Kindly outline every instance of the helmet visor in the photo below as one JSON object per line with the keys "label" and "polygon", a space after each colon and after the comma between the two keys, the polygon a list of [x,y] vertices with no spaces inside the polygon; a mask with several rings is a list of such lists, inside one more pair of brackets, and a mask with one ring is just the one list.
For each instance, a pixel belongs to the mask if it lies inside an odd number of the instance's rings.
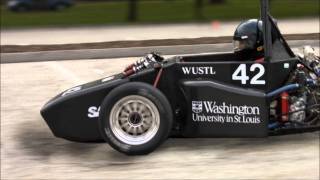
{"label": "helmet visor", "polygon": [[246,41],[238,40],[233,40],[233,50],[236,52],[241,51],[248,48],[248,43],[247,45]]}
{"label": "helmet visor", "polygon": [[248,40],[233,40],[233,47],[235,52],[236,52],[244,50],[254,49],[254,45],[249,42]]}

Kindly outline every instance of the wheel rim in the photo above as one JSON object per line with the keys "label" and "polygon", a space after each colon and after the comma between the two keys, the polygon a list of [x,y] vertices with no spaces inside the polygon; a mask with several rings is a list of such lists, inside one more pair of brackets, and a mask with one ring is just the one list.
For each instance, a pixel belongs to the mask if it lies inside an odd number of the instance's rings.
{"label": "wheel rim", "polygon": [[136,95],[131,95],[123,98],[116,102],[112,109],[111,109],[109,122],[112,131],[117,138],[121,141],[127,144],[132,145],[140,145],[145,143],[149,141],[154,137],[158,130],[160,125],[160,117],[159,112],[156,106],[148,99],[144,97]]}

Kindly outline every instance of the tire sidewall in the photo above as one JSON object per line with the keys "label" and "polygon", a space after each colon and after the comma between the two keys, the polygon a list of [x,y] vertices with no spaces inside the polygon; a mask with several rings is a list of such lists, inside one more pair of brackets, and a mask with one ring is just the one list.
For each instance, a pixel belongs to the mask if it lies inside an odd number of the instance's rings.
{"label": "tire sidewall", "polygon": [[[157,89],[150,85],[145,83],[135,82],[131,82],[117,87],[110,92],[103,101],[101,107],[99,118],[99,126],[100,132],[103,138],[114,148],[119,151],[129,155],[133,155],[146,154],[151,152],[163,142],[168,136],[170,132],[172,124],[172,112],[171,107],[166,97]],[[138,95],[146,98],[152,102],[157,108],[159,112],[160,118],[160,122],[159,129],[151,140],[143,144],[139,145],[130,145],[123,142],[118,139],[112,131],[110,127],[110,113],[115,103],[124,97],[128,96],[131,95]]]}

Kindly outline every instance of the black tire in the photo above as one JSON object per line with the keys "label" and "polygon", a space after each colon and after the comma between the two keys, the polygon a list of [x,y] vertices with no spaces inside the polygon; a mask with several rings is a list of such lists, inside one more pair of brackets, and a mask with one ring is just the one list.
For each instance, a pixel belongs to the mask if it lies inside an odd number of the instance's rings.
{"label": "black tire", "polygon": [[[161,144],[165,140],[166,140],[170,132],[173,123],[172,110],[170,104],[165,96],[159,90],[148,84],[139,82],[131,82],[115,88],[106,96],[102,103],[100,112],[99,117],[99,126],[101,134],[105,141],[109,143],[113,148],[119,151],[128,155],[138,155],[147,154],[151,152]],[[122,141],[116,136],[111,127],[112,119],[110,118],[112,109],[116,103],[123,99],[132,95],[144,97],[154,104],[158,111],[160,122],[157,130],[155,134],[151,139],[146,142],[142,144],[136,145],[129,144]]]}

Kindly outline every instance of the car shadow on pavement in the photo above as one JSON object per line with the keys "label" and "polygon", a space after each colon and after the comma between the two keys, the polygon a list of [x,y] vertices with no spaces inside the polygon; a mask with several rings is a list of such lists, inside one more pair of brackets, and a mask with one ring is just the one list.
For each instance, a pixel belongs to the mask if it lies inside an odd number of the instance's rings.
{"label": "car shadow on pavement", "polygon": [[[82,160],[86,162],[92,162],[104,160],[108,160],[109,164],[114,165],[118,165],[122,162],[128,164],[130,159],[134,160],[136,158],[133,156],[129,157],[112,149],[109,145],[103,142],[87,143],[74,142],[70,141],[60,138],[55,137],[52,133],[48,126],[47,127],[44,121],[40,127],[39,125],[39,121],[43,121],[42,119],[38,119],[38,123],[34,122],[28,122],[22,123],[14,138],[17,142],[19,149],[28,155],[33,156],[41,161],[45,161],[54,156],[67,156],[76,159]],[[117,163],[111,163],[113,162],[119,162]]]}
{"label": "car shadow on pavement", "polygon": [[114,150],[108,145],[104,143],[80,143],[68,141],[63,139],[54,137],[49,128],[42,125],[42,126],[37,125],[36,122],[32,123],[28,122],[21,125],[16,137],[19,148],[22,153],[27,153],[28,156],[33,156],[37,159],[44,162],[53,156],[63,156],[85,162],[84,166],[92,166],[96,168],[107,165],[112,166],[136,164],[136,160],[142,161],[146,158],[152,156],[157,156],[163,153],[170,153],[192,151],[196,152],[197,150],[220,151],[231,149],[251,151],[262,149],[269,149],[275,146],[286,144],[291,144],[295,145],[311,143],[319,143],[319,132],[301,134],[267,137],[269,138],[170,138],[154,152],[147,156],[127,156]]}
{"label": "car shadow on pavement", "polygon": [[190,148],[191,150],[207,148],[218,149],[218,150],[230,148],[249,148],[253,150],[256,148],[270,148],[274,146],[289,144],[298,144],[319,143],[319,132],[313,132],[311,133],[304,133],[287,135],[275,136],[271,136],[264,138],[171,138],[162,148],[164,149],[173,147],[177,148],[182,147],[180,148],[186,149]]}

